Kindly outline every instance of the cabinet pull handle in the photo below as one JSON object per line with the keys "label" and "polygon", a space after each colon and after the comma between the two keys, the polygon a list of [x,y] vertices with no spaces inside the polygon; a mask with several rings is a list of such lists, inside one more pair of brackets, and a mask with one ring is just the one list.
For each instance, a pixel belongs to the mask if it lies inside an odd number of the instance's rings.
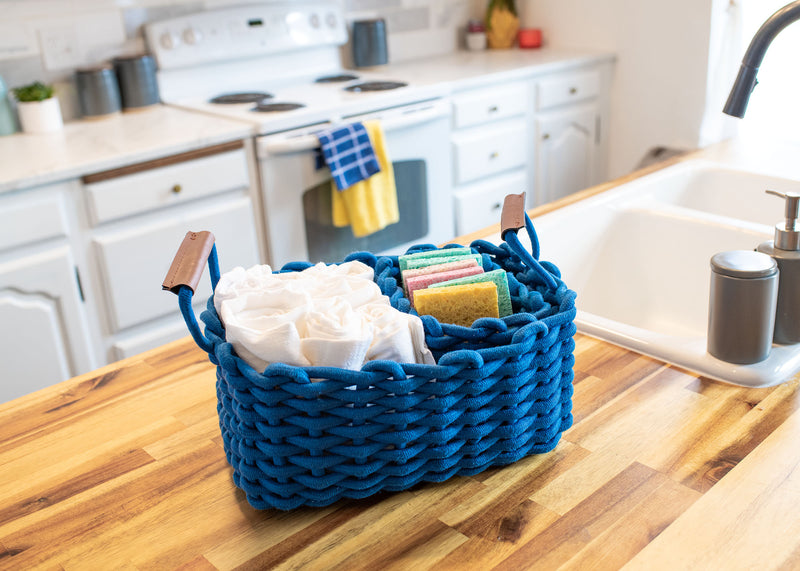
{"label": "cabinet pull handle", "polygon": [[178,194],[179,193],[183,190],[181,185],[179,184],[174,184],[171,189],[171,190],[174,194]]}
{"label": "cabinet pull handle", "polygon": [[573,95],[577,93],[578,90],[577,87],[572,87],[569,89],[569,93]]}
{"label": "cabinet pull handle", "polygon": [[499,152],[495,151],[489,155],[490,160],[491,159],[495,159],[499,157]]}
{"label": "cabinet pull handle", "polygon": [[491,113],[493,113],[498,111],[498,106],[494,105],[488,108],[488,111]]}

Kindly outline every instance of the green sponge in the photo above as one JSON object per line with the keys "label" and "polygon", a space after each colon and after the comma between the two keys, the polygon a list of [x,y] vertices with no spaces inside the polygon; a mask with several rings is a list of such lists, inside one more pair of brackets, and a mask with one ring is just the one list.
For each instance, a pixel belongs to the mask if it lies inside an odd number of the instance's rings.
{"label": "green sponge", "polygon": [[[457,256],[472,255],[472,250],[468,247],[455,247],[435,250],[431,250],[402,255],[398,258],[400,269],[403,270],[413,267],[417,268],[436,263],[443,263],[448,261],[452,261],[452,257]],[[407,264],[413,260],[426,260],[426,262],[412,266]],[[432,261],[442,258],[446,259],[439,261]]]}
{"label": "green sponge", "polygon": [[405,262],[405,267],[401,264],[401,270],[422,268],[442,264],[449,262],[473,259],[477,261],[478,266],[482,267],[482,256],[479,254],[471,254],[467,255],[443,256],[437,257],[423,258],[407,260]]}
{"label": "green sponge", "polygon": [[499,314],[501,318],[513,314],[506,271],[502,269],[497,269],[484,273],[450,280],[433,284],[427,287],[435,288],[476,283],[482,282],[493,281],[497,288]]}

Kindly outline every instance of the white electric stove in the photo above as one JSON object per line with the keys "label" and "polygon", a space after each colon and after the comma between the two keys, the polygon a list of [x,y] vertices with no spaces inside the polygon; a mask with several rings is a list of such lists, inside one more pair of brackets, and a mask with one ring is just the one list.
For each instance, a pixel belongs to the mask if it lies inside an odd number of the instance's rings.
{"label": "white electric stove", "polygon": [[[294,260],[337,261],[351,251],[362,250],[384,254],[401,253],[413,243],[442,243],[453,237],[449,131],[450,109],[445,86],[415,85],[413,78],[386,77],[378,67],[365,70],[344,70],[340,51],[349,37],[343,12],[337,0],[296,1],[258,4],[201,12],[150,24],[145,28],[149,48],[157,61],[159,89],[163,103],[247,122],[254,125],[268,260],[275,268]],[[332,124],[378,119],[384,127],[386,147],[395,172],[401,221],[367,237],[355,238],[349,228],[335,228],[330,219],[330,172],[317,166],[315,132]]]}
{"label": "white electric stove", "polygon": [[173,19],[149,24],[146,29],[148,45],[158,64],[158,82],[162,101],[169,104],[253,123],[260,135],[323,121],[339,121],[359,113],[441,97],[446,90],[436,85],[417,86],[408,78],[389,77],[381,73],[379,67],[362,70],[345,70],[341,65],[340,47],[348,41],[347,25],[337,1],[297,1],[262,4],[196,13]]}

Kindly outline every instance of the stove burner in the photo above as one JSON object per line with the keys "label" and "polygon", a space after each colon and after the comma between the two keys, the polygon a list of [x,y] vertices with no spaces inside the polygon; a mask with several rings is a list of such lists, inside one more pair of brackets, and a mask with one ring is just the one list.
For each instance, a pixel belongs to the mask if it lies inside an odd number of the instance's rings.
{"label": "stove burner", "polygon": [[344,88],[345,90],[353,92],[381,91],[394,89],[406,86],[408,84],[403,82],[387,81],[370,81],[349,86]]}
{"label": "stove burner", "polygon": [[215,97],[210,100],[210,103],[221,104],[234,104],[259,102],[263,100],[273,98],[272,94],[264,92],[242,92],[240,93],[233,93],[223,94]]}
{"label": "stove burner", "polygon": [[345,82],[353,80],[358,79],[358,76],[350,74],[342,74],[338,75],[324,76],[316,79],[314,83],[332,83]]}
{"label": "stove burner", "polygon": [[306,105],[299,103],[276,103],[262,102],[251,109],[251,111],[258,112],[276,112],[293,110],[304,107]]}

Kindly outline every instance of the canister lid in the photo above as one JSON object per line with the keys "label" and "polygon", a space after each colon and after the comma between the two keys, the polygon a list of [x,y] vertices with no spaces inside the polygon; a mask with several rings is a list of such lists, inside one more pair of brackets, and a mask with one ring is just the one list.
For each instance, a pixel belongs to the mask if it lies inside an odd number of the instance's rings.
{"label": "canister lid", "polygon": [[744,279],[748,279],[770,277],[778,271],[777,264],[773,258],[766,254],[760,252],[745,250],[735,250],[715,254],[711,259],[711,267],[714,272],[726,276]]}

